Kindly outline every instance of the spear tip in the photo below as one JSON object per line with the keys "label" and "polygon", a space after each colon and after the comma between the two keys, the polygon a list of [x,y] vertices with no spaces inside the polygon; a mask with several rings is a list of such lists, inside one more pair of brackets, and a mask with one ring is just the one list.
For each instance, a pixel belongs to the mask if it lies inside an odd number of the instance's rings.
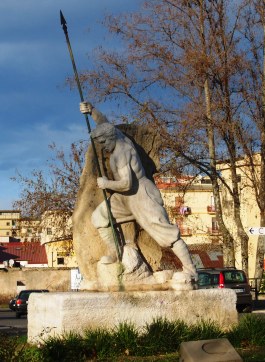
{"label": "spear tip", "polygon": [[66,26],[66,21],[61,10],[60,11],[60,16],[61,24],[62,26]]}

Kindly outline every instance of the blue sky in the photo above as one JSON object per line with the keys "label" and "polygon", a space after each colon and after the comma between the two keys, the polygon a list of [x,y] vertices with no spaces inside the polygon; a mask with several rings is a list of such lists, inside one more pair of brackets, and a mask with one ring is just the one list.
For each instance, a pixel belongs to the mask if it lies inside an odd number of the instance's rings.
{"label": "blue sky", "polygon": [[59,13],[61,9],[67,21],[69,34],[78,70],[88,69],[89,65],[88,57],[92,55],[92,50],[99,45],[118,46],[111,41],[100,23],[106,14],[116,14],[120,12],[133,11],[138,9],[142,0],[44,0],[40,1],[32,0],[1,0],[0,5],[0,141],[1,148],[0,157],[0,209],[11,209],[13,201],[19,198],[20,188],[18,184],[10,180],[17,170],[26,176],[31,170],[45,168],[47,159],[52,156],[47,146],[55,141],[57,146],[66,148],[73,142],[86,137],[87,130],[84,118],[79,112],[79,95],[77,90],[70,90],[65,84],[65,79],[73,74],[64,34],[61,27]]}

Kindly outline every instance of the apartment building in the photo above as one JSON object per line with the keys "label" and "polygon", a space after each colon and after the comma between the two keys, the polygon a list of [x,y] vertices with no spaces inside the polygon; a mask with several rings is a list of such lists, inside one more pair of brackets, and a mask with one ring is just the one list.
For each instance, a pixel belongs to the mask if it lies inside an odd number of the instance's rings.
{"label": "apartment building", "polygon": [[[248,250],[249,264],[249,276],[254,278],[257,244],[259,235],[258,230],[252,233],[251,230],[253,230],[265,227],[265,225],[260,225],[260,209],[259,209],[253,185],[253,179],[256,179],[256,186],[258,186],[258,181],[260,177],[260,154],[255,154],[251,163],[247,156],[237,159],[237,178],[240,196],[240,215],[245,232],[248,234],[249,238]],[[223,208],[223,215],[224,221],[231,234],[234,236],[235,240],[237,240],[237,229],[233,215],[233,201],[231,195],[225,187],[221,187],[221,196]],[[232,187],[231,176],[231,170],[229,162],[224,161],[218,163],[218,168],[228,185]],[[236,267],[241,267],[241,250],[240,243],[235,243]]]}
{"label": "apartment building", "polygon": [[42,216],[41,225],[41,242],[45,247],[48,259],[48,267],[56,267],[60,268],[65,267],[69,267],[73,268],[78,266],[74,250],[73,251],[72,232],[72,226],[71,219],[68,214],[61,210],[46,211]]}
{"label": "apartment building", "polygon": [[[200,250],[204,244],[217,246],[222,244],[222,237],[218,227],[215,211],[213,192],[210,179],[206,177],[198,177],[194,178],[187,176],[177,178],[173,176],[166,176],[157,178],[156,183],[160,191],[171,222],[175,223],[179,226],[182,237],[188,245],[197,245]],[[249,237],[249,246],[248,250],[249,260],[249,277],[253,279],[255,272],[255,268],[257,245],[259,234],[252,231],[265,227],[265,225],[260,225],[260,214],[252,182],[253,174],[250,169],[250,164],[245,156],[237,160],[237,174],[239,185],[241,206],[240,207],[240,213],[243,226]],[[231,196],[225,187],[221,186],[220,189],[223,212],[223,218],[226,226],[237,241],[237,228],[234,220],[233,211],[233,201]],[[228,162],[219,162],[218,168],[228,185],[231,185],[231,169]],[[242,267],[240,243],[235,243],[235,251],[236,263],[235,265],[238,269]],[[255,176],[258,181],[259,175],[260,156],[257,154],[254,160],[255,170]]]}
{"label": "apartment building", "polygon": [[20,210],[0,210],[0,242],[19,241],[23,242],[27,242],[40,241],[40,220],[29,218],[22,218]]}
{"label": "apartment building", "polygon": [[171,222],[178,225],[182,236],[187,244],[204,244],[208,243],[213,244],[220,244],[222,241],[215,215],[215,210],[212,186],[210,179],[205,177],[198,177],[184,176],[177,178],[173,176],[164,176],[156,179],[156,184],[160,191]]}
{"label": "apartment building", "polygon": [[18,210],[0,210],[0,242],[8,242],[12,238],[18,238],[20,234],[20,224],[21,212]]}

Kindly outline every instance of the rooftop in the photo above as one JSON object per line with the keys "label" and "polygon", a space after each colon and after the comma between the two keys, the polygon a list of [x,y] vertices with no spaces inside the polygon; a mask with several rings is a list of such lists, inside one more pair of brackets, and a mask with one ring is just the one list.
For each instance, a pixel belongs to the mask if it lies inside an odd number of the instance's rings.
{"label": "rooftop", "polygon": [[8,261],[12,259],[16,262],[22,261],[26,261],[30,264],[47,264],[48,262],[46,253],[45,246],[40,244],[40,242],[12,242],[10,243],[0,243],[0,261],[1,265],[4,261]]}

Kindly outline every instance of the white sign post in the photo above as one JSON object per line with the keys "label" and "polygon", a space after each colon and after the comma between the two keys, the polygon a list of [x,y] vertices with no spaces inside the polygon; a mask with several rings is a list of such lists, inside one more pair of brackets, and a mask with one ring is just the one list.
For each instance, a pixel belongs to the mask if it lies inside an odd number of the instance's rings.
{"label": "white sign post", "polygon": [[71,289],[74,290],[79,290],[80,286],[80,284],[83,278],[79,270],[79,268],[75,269],[71,269]]}
{"label": "white sign post", "polygon": [[252,235],[265,235],[265,227],[250,227],[249,229],[249,233]]}

